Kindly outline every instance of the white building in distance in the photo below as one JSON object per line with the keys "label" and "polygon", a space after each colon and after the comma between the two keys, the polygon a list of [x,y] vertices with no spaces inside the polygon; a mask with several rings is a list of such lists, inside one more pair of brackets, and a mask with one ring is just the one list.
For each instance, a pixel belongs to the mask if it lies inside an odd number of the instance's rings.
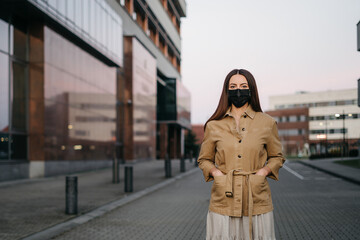
{"label": "white building in distance", "polygon": [[350,150],[356,151],[359,145],[360,133],[360,109],[357,103],[357,89],[346,89],[342,90],[333,90],[318,92],[299,92],[295,94],[274,96],[270,97],[270,111],[279,111],[287,109],[305,108],[309,108],[308,125],[309,123],[308,134],[308,139],[311,154],[322,154],[326,153],[341,154],[342,149],[347,154],[352,154]]}

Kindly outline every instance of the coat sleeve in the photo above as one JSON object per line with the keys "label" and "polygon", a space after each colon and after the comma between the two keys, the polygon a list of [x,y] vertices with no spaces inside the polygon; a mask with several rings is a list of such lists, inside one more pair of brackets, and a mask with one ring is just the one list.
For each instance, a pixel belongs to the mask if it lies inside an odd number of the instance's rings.
{"label": "coat sleeve", "polygon": [[214,130],[212,129],[211,122],[208,122],[205,129],[204,136],[199,155],[198,160],[199,167],[203,172],[204,177],[206,182],[212,181],[214,177],[210,175],[210,170],[215,167],[215,141],[213,137],[213,132]]}
{"label": "coat sleeve", "polygon": [[285,160],[282,153],[282,146],[279,138],[277,125],[276,121],[274,121],[271,128],[266,145],[267,152],[268,156],[267,161],[266,167],[267,166],[271,169],[271,173],[267,176],[275,180],[278,180],[279,169],[280,169],[285,161]]}

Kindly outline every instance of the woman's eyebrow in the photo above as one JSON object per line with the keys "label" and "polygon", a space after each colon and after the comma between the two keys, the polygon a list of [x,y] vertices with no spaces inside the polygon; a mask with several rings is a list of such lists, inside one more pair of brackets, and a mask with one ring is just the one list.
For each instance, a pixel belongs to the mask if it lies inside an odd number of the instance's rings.
{"label": "woman's eyebrow", "polygon": [[240,86],[243,85],[249,85],[246,83],[241,83]]}

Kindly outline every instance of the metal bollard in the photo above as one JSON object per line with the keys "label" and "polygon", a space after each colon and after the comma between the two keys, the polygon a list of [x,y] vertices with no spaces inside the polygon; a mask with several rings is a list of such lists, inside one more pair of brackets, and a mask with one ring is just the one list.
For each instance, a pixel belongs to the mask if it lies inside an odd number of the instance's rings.
{"label": "metal bollard", "polygon": [[167,178],[171,178],[172,176],[171,170],[172,172],[171,165],[171,161],[169,157],[168,158],[168,154],[165,159],[165,177]]}
{"label": "metal bollard", "polygon": [[119,160],[115,157],[114,156],[112,169],[113,177],[112,182],[114,183],[118,183],[120,182],[119,177],[120,173],[119,175]]}
{"label": "metal bollard", "polygon": [[180,162],[180,172],[185,172],[186,171],[185,166],[185,158],[183,157],[181,157]]}
{"label": "metal bollard", "polygon": [[[197,158],[194,158],[194,166],[197,167],[198,167],[198,165]],[[191,157],[193,158],[192,155]]]}
{"label": "metal bollard", "polygon": [[78,212],[78,200],[77,202],[78,196],[78,180],[77,176],[66,176],[66,206],[65,213],[70,215],[73,214],[77,214]]}
{"label": "metal bollard", "polygon": [[133,166],[125,166],[124,170],[125,172],[125,192],[133,192]]}

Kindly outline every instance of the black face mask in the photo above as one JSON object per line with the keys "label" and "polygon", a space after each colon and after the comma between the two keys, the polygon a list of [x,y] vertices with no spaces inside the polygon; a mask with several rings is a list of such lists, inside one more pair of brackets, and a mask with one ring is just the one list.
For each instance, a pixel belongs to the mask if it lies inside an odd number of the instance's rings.
{"label": "black face mask", "polygon": [[229,102],[235,106],[237,108],[239,108],[246,104],[246,103],[250,101],[250,98],[251,94],[249,89],[236,89],[234,90],[228,90],[228,96]]}

